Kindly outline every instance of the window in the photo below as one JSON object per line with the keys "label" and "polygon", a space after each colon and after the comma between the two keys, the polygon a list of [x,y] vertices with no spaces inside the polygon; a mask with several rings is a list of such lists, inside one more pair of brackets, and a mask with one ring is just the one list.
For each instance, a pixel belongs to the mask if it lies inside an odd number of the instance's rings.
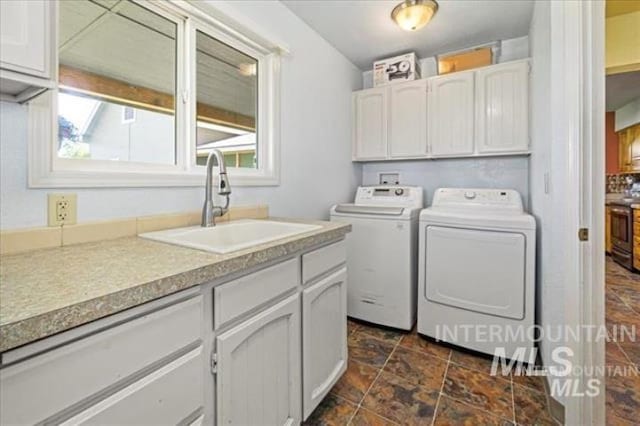
{"label": "window", "polygon": [[253,34],[249,37],[219,21],[190,4],[165,1],[154,2],[80,0],[58,2],[58,88],[30,102],[30,146],[29,181],[31,187],[101,186],[199,186],[204,184],[204,164],[213,147],[222,151],[233,185],[273,185],[278,183],[278,102],[277,95],[279,48]]}
{"label": "window", "polygon": [[229,167],[244,168],[256,168],[257,134],[257,117],[258,69],[256,59],[200,31],[196,30],[196,88],[197,99],[196,158],[198,164],[202,164],[211,149],[216,148],[222,151]]}

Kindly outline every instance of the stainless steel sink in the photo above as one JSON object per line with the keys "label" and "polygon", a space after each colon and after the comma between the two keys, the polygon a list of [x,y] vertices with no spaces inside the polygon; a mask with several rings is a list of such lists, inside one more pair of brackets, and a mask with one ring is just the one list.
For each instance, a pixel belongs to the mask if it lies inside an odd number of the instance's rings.
{"label": "stainless steel sink", "polygon": [[141,234],[140,237],[186,247],[222,254],[228,253],[265,243],[319,229],[320,225],[314,225],[286,222],[263,220],[255,220],[247,219],[218,224],[214,227],[194,227],[178,228]]}

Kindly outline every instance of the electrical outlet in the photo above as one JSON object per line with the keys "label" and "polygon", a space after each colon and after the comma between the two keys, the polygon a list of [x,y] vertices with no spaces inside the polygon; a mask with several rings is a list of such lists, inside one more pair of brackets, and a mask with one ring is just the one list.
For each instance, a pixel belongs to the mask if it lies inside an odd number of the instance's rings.
{"label": "electrical outlet", "polygon": [[76,223],[77,219],[77,194],[48,194],[48,225],[52,226],[71,225]]}

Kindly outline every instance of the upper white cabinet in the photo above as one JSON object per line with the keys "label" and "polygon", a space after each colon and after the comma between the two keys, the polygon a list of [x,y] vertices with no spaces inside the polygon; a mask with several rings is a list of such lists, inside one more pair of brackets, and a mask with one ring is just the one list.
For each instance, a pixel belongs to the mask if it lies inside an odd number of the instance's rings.
{"label": "upper white cabinet", "polygon": [[427,80],[417,80],[415,81],[389,86],[389,121],[388,125],[389,149],[389,157],[394,158],[409,158],[427,155]]}
{"label": "upper white cabinet", "polygon": [[424,157],[427,153],[426,126],[427,115],[426,80],[418,80],[409,82],[356,92],[354,96],[354,116],[355,122],[353,138],[353,160],[383,160],[389,158],[400,159]]}
{"label": "upper white cabinet", "polygon": [[446,158],[523,154],[528,154],[529,144],[528,128],[529,60],[520,60],[446,75],[354,92],[353,161]]}
{"label": "upper white cabinet", "polygon": [[5,96],[19,97],[21,93],[33,86],[52,87],[54,38],[53,33],[55,3],[48,0],[32,0],[28,1],[0,1],[0,89]]}
{"label": "upper white cabinet", "polygon": [[528,123],[528,96],[529,64],[525,60],[512,63],[506,63],[480,69],[476,73],[476,124],[475,128],[477,149],[478,153],[503,153],[525,151],[529,148]]}
{"label": "upper white cabinet", "polygon": [[265,311],[234,327],[216,338],[218,363],[217,398],[217,425],[293,425],[300,424],[301,355],[300,336],[300,302],[299,295],[295,294]]}
{"label": "upper white cabinet", "polygon": [[433,78],[429,80],[428,103],[428,119],[429,123],[428,132],[428,144],[430,148],[430,152],[433,157],[446,156],[463,156],[474,153],[474,71],[467,71]]}
{"label": "upper white cabinet", "polygon": [[353,155],[354,159],[363,160],[377,160],[386,158],[387,154],[387,92],[386,88],[377,88],[364,91],[358,92],[353,95],[354,118],[355,124],[353,131]]}

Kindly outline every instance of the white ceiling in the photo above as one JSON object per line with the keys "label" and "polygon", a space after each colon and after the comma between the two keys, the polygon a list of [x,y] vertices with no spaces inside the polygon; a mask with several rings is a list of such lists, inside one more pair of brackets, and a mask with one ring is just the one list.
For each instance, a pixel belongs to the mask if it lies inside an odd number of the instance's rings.
{"label": "white ceiling", "polygon": [[284,4],[362,70],[370,69],[374,60],[414,50],[420,58],[474,46],[485,43],[527,35],[533,11],[533,0],[439,0],[439,10],[427,26],[415,32],[408,32],[399,28],[390,18],[391,10],[401,1],[363,0],[358,1],[344,0],[283,0]]}
{"label": "white ceiling", "polygon": [[632,72],[608,75],[606,78],[606,111],[614,111],[620,108],[630,102],[634,99],[640,97],[640,71]]}

